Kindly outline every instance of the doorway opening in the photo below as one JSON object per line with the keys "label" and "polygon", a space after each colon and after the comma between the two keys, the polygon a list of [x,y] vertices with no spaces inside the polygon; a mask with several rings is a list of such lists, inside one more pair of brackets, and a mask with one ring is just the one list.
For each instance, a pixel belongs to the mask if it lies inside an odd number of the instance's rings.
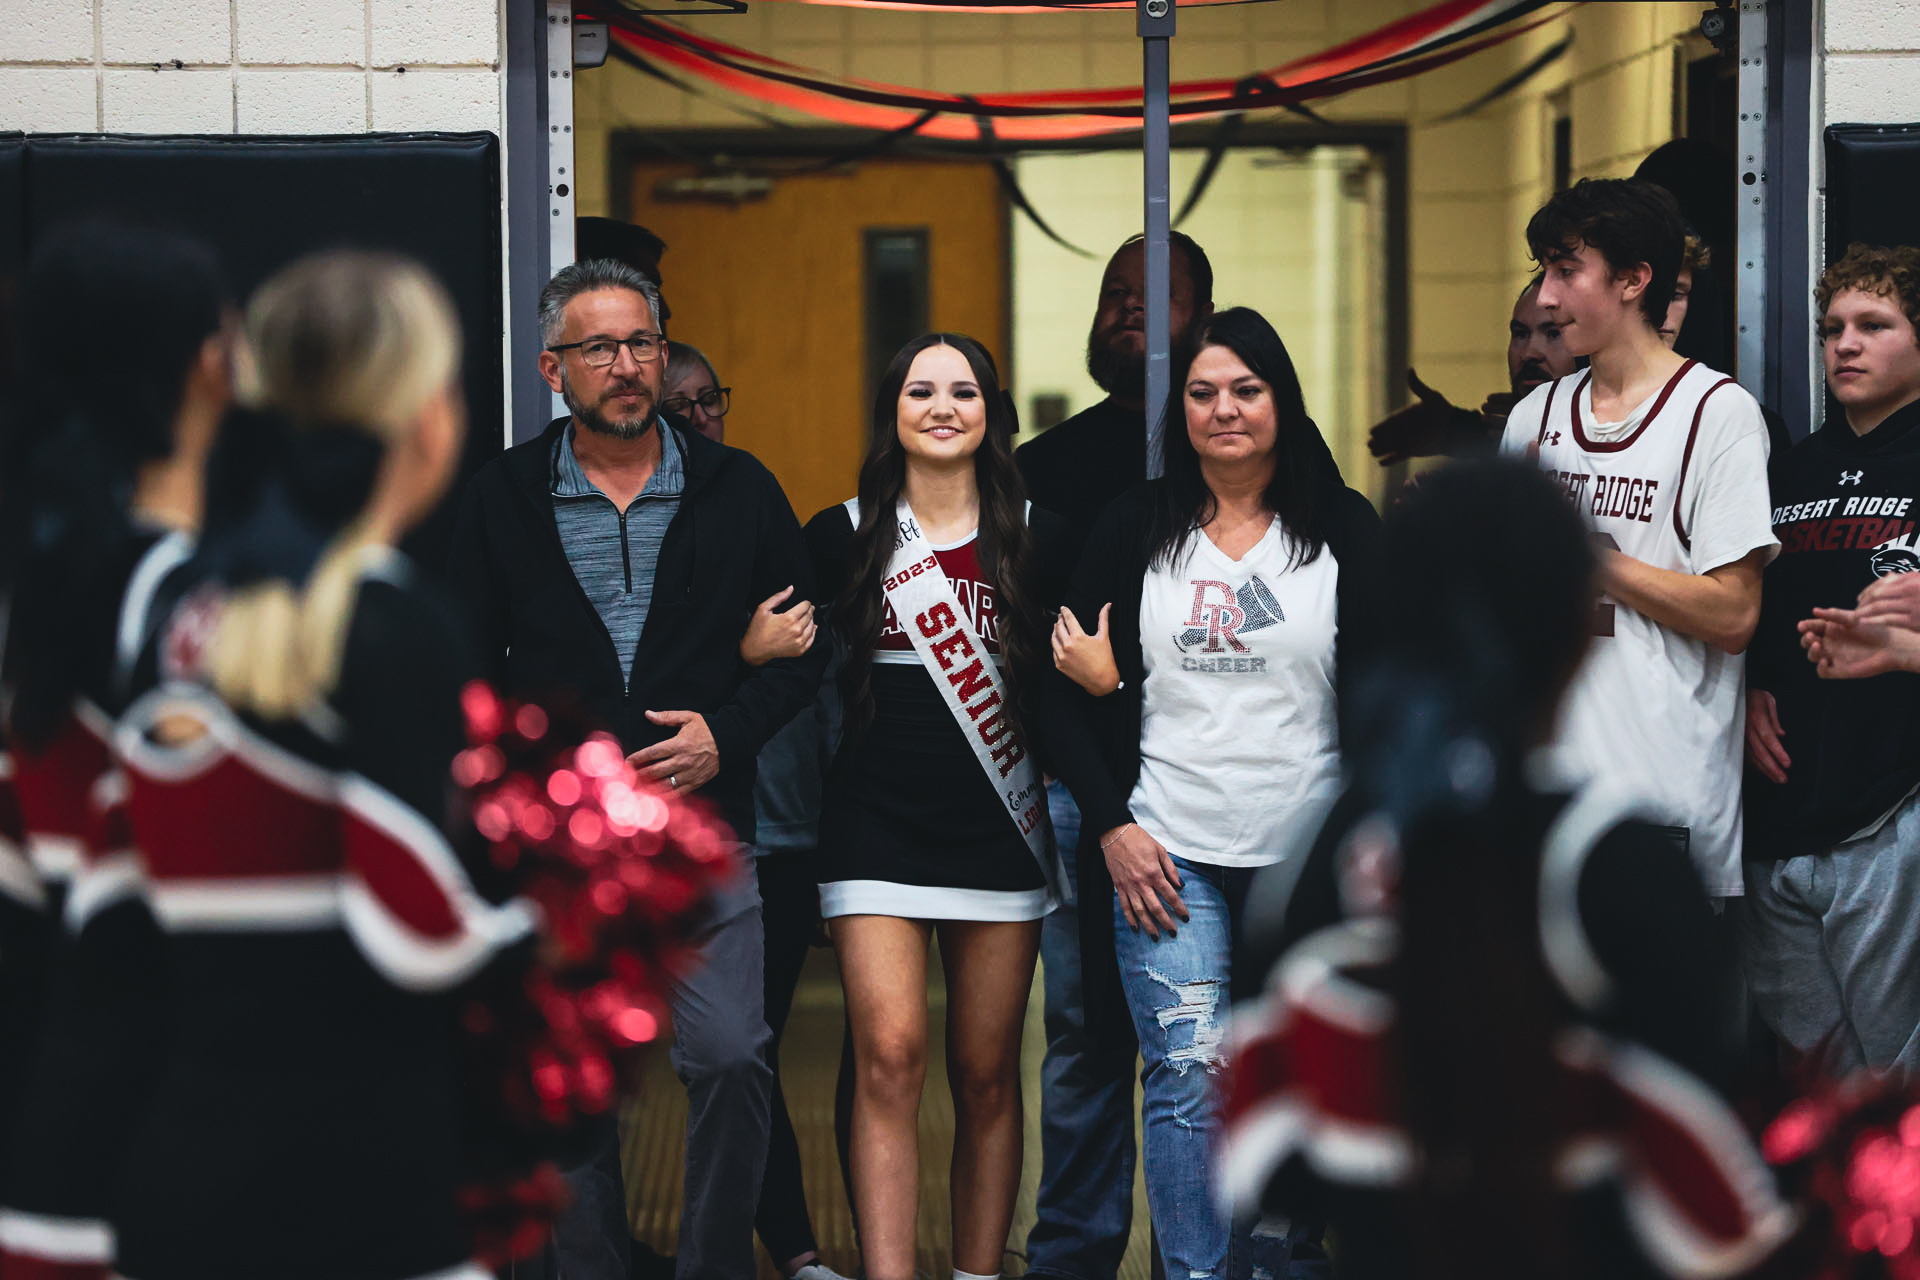
{"label": "doorway opening", "polygon": [[[1084,369],[1085,342],[1105,258],[1141,225],[1142,179],[1137,137],[1026,150],[1004,162],[1015,185],[1079,256],[1015,211],[992,159],[959,147],[873,154],[871,135],[849,130],[698,130],[618,133],[613,137],[614,215],[646,226],[669,245],[661,263],[673,337],[701,348],[734,391],[726,441],[751,451],[776,473],[800,518],[851,495],[865,445],[874,376],[908,328],[959,330],[983,340],[999,362],[1028,438],[1100,397]],[[1397,374],[1408,364],[1405,131],[1389,126],[1252,126],[1239,130],[1181,227],[1214,261],[1216,306],[1252,305],[1275,324],[1297,365],[1310,411],[1351,483],[1367,492],[1385,483],[1364,445],[1369,426],[1402,401]],[[1176,126],[1170,171],[1177,214],[1206,165],[1219,125]]]}
{"label": "doorway opening", "polygon": [[[1272,322],[1293,358],[1309,408],[1350,482],[1363,489],[1379,470],[1366,451],[1366,431],[1388,411],[1391,352],[1380,336],[1390,333],[1389,166],[1368,146],[1328,142],[1310,145],[1232,147],[1223,152],[1204,195],[1178,227],[1204,249],[1214,268],[1216,309],[1245,304]],[[1105,261],[1118,245],[1141,229],[1142,175],[1139,154],[1127,150],[1076,153],[1028,153],[1013,162],[1019,185],[1053,227],[1092,257],[1081,257],[1023,218],[1013,226],[1013,360],[1022,419],[1030,435],[1104,397],[1086,372],[1086,341]],[[1180,202],[1209,161],[1205,147],[1177,147],[1171,155],[1172,191]]]}

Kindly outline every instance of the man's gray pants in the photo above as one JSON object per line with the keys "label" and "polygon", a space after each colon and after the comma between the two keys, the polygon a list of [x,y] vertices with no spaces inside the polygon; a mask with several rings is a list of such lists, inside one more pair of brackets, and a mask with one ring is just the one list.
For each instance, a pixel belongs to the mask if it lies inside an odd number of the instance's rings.
{"label": "man's gray pants", "polygon": [[[684,1196],[675,1280],[752,1280],[756,1273],[753,1222],[767,1154],[772,1076],[766,1057],[770,1037],[763,1011],[763,937],[760,901],[750,862],[745,883],[722,901],[700,943],[702,964],[669,991],[675,1038],[670,1060],[688,1095]],[[555,1234],[559,1280],[628,1280],[629,1227],[614,1118],[607,1118],[608,1134],[588,1164],[565,1173],[573,1199]]]}
{"label": "man's gray pants", "polygon": [[1822,853],[1746,865],[1747,905],[1740,928],[1742,964],[1756,1011],[1786,1046],[1835,1078],[1866,1067],[1920,1080],[1920,797],[1909,798],[1877,832]]}

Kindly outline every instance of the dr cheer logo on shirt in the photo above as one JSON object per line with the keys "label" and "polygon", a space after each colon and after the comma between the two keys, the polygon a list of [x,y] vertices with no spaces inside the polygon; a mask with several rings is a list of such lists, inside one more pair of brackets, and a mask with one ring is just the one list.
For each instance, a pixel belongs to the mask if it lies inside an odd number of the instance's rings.
{"label": "dr cheer logo on shirt", "polygon": [[1246,656],[1252,651],[1240,636],[1285,622],[1285,614],[1270,588],[1256,573],[1236,589],[1224,581],[1195,579],[1190,582],[1194,594],[1191,614],[1173,638],[1175,646],[1184,654],[1233,655],[1218,657],[1184,657],[1181,664],[1183,670],[1209,672],[1265,672],[1266,658]]}

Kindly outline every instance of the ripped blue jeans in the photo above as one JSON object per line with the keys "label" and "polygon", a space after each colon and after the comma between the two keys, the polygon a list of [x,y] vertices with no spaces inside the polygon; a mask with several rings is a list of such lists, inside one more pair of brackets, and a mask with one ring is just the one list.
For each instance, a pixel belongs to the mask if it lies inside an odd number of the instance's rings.
{"label": "ripped blue jeans", "polygon": [[1234,951],[1248,888],[1257,870],[1215,866],[1174,858],[1183,879],[1181,896],[1190,915],[1173,936],[1156,939],[1129,927],[1115,899],[1116,948],[1129,1010],[1138,1034],[1142,1059],[1144,1172],[1148,1200],[1168,1280],[1281,1280],[1290,1251],[1283,1226],[1277,1234],[1268,1226],[1234,1229],[1215,1209],[1211,1156],[1221,1127],[1217,1087]]}

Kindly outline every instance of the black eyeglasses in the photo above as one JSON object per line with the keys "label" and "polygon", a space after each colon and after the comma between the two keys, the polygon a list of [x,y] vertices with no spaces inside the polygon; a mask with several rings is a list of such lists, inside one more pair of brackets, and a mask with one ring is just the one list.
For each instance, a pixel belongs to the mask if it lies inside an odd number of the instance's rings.
{"label": "black eyeglasses", "polygon": [[593,338],[579,342],[549,346],[546,350],[557,353],[578,348],[585,364],[591,368],[606,368],[615,363],[621,346],[625,346],[639,364],[660,358],[663,352],[663,334],[642,331],[622,340],[607,338]]}
{"label": "black eyeglasses", "polygon": [[730,406],[730,387],[710,387],[696,397],[681,395],[670,397],[660,402],[660,409],[685,418],[696,403],[711,416],[724,418]]}

